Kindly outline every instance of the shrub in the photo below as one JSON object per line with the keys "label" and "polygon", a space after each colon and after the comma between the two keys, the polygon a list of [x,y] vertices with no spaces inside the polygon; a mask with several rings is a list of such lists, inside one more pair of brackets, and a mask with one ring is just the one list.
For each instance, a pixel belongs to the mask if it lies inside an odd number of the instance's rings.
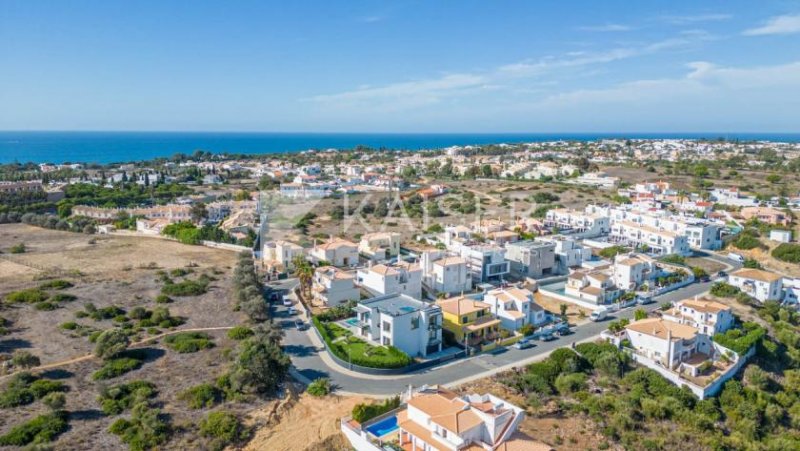
{"label": "shrub", "polygon": [[205,383],[190,388],[179,394],[178,398],[186,402],[189,407],[193,409],[210,408],[222,400],[222,392],[215,386],[211,384]]}
{"label": "shrub", "polygon": [[755,323],[748,322],[743,324],[743,329],[731,329],[723,333],[713,335],[713,341],[741,355],[747,352],[750,348],[758,343],[766,334],[766,330],[762,327]]}
{"label": "shrub", "polygon": [[535,330],[535,326],[529,323],[525,323],[521,328],[520,326],[519,331],[523,336],[528,337],[534,334]]}
{"label": "shrub", "polygon": [[207,292],[209,281],[202,277],[197,280],[186,280],[176,283],[171,283],[167,284],[162,287],[162,294],[169,296],[176,296],[180,297],[195,296],[201,295]]}
{"label": "shrub", "polygon": [[559,393],[563,395],[583,390],[586,388],[586,375],[582,373],[573,373],[569,374],[562,374],[557,377],[554,384]]}
{"label": "shrub", "polygon": [[169,425],[159,410],[151,408],[146,402],[141,402],[133,406],[131,419],[120,419],[116,421],[110,426],[109,431],[113,434],[118,435],[123,442],[129,445],[131,450],[140,451],[151,449],[155,449],[168,440],[170,430]]}
{"label": "shrub", "polygon": [[685,259],[683,256],[676,254],[670,254],[661,258],[661,261],[668,263],[684,265],[685,263]]}
{"label": "shrub", "polygon": [[26,252],[26,247],[24,243],[19,243],[9,248],[9,252],[12,254],[21,254]]}
{"label": "shrub", "polygon": [[311,395],[316,397],[320,397],[328,395],[331,391],[330,379],[323,377],[320,378],[318,378],[311,382],[307,388],[307,392]]}
{"label": "shrub", "polygon": [[203,349],[211,348],[215,345],[207,334],[200,332],[185,332],[167,336],[164,341],[170,348],[179,353],[191,353],[199,351]]}
{"label": "shrub", "polygon": [[254,334],[253,330],[247,327],[243,326],[236,326],[229,330],[227,334],[228,338],[235,340],[242,340],[248,338]]}
{"label": "shrub", "polygon": [[154,384],[149,381],[138,380],[127,383],[103,388],[98,399],[101,405],[103,412],[107,415],[118,415],[138,403],[153,397],[157,394],[156,388]]}
{"label": "shrub", "polygon": [[6,300],[11,303],[37,303],[45,301],[49,297],[47,293],[38,288],[31,288],[29,289],[21,290],[10,293],[6,296]]}
{"label": "shrub", "polygon": [[70,288],[74,286],[71,282],[65,280],[57,279],[51,281],[40,284],[39,288],[44,290],[48,289],[52,289],[59,290]]}
{"label": "shrub", "polygon": [[615,245],[601,250],[597,253],[602,257],[608,259],[613,259],[618,254],[628,251],[624,246]]}
{"label": "shrub", "polygon": [[5,390],[0,395],[0,408],[10,408],[29,404],[48,395],[49,393],[66,391],[68,387],[61,382],[44,379],[40,379],[28,372],[16,373],[7,385]]}
{"label": "shrub", "polygon": [[126,373],[137,369],[141,367],[144,362],[140,359],[129,357],[114,358],[116,359],[107,360],[104,364],[98,371],[94,372],[92,376],[94,380],[105,380],[114,378]]}
{"label": "shrub", "polygon": [[731,242],[732,245],[737,248],[743,250],[750,250],[759,247],[763,246],[758,238],[750,234],[742,233],[738,238]]}
{"label": "shrub", "polygon": [[104,331],[96,338],[95,343],[94,355],[103,359],[110,359],[118,355],[127,349],[129,342],[127,334],[123,331],[119,329],[110,329],[105,331]]}
{"label": "shrub", "polygon": [[775,248],[771,253],[773,257],[779,260],[792,263],[800,263],[800,244],[788,243],[782,243]]}
{"label": "shrub", "polygon": [[734,297],[740,291],[738,288],[724,282],[718,282],[713,284],[710,290],[711,294],[718,297]]}
{"label": "shrub", "polygon": [[359,423],[363,423],[371,419],[397,408],[400,406],[400,398],[396,395],[395,397],[388,399],[381,403],[362,403],[355,405],[352,411],[352,418]]}
{"label": "shrub", "polygon": [[68,427],[67,416],[65,412],[60,411],[38,416],[29,421],[14,427],[10,431],[4,435],[0,436],[0,445],[5,446],[24,446],[33,443],[39,444],[53,441],[57,436],[66,431]]}
{"label": "shrub", "polygon": [[173,301],[170,297],[165,294],[162,293],[157,296],[155,300],[156,303],[160,303],[163,304],[168,303],[172,303]]}
{"label": "shrub", "polygon": [[211,412],[200,423],[200,433],[202,436],[212,438],[211,448],[215,450],[223,450],[226,446],[244,441],[248,437],[249,432],[242,424],[236,415],[229,412]]}
{"label": "shrub", "polygon": [[22,350],[16,350],[13,354],[11,359],[11,363],[16,367],[23,368],[25,369],[35,367],[40,365],[40,358],[28,351]]}
{"label": "shrub", "polygon": [[46,379],[38,379],[33,381],[28,388],[36,399],[41,399],[50,393],[66,391],[68,388],[63,382]]}
{"label": "shrub", "polygon": [[49,302],[56,303],[66,302],[70,302],[74,301],[78,298],[77,297],[71,294],[63,293],[57,293],[50,297]]}
{"label": "shrub", "polygon": [[43,311],[51,311],[55,310],[59,307],[58,304],[48,301],[43,301],[45,302],[40,302],[35,304],[34,307],[36,310]]}
{"label": "shrub", "polygon": [[66,403],[66,398],[63,392],[50,392],[42,398],[43,405],[44,404],[53,411],[61,411]]}

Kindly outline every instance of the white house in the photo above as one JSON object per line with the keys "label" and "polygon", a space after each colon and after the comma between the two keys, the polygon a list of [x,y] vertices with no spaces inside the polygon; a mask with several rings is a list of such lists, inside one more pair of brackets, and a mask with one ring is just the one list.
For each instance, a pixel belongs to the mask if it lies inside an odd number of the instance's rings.
{"label": "white house", "polygon": [[508,330],[516,331],[525,324],[530,324],[537,326],[544,323],[546,320],[545,309],[534,302],[533,293],[526,289],[512,287],[510,288],[501,288],[488,291],[484,297],[483,302],[491,306],[491,311],[497,318],[501,320],[501,326]]}
{"label": "white house", "polygon": [[[681,363],[689,361],[698,352],[708,357],[714,355],[714,347],[708,335],[698,333],[698,329],[689,325],[658,318],[647,318],[632,323],[626,326],[627,337],[636,353],[656,362],[671,370],[679,370]],[[709,359],[703,357],[698,363]]]}
{"label": "white house", "polygon": [[593,173],[588,173],[568,181],[568,183],[583,185],[594,186],[604,189],[612,189],[617,186],[620,178],[609,176],[602,172],[597,172]]}
{"label": "white house", "polygon": [[687,255],[691,255],[691,250],[686,236],[669,231],[628,221],[621,221],[614,223],[611,227],[611,232],[609,236],[609,241],[622,244],[636,246],[646,246],[652,251],[658,254],[665,255],[670,254]]}
{"label": "white house", "polygon": [[362,236],[359,243],[358,249],[360,253],[370,259],[377,261],[385,260],[399,256],[401,239],[401,234],[394,232],[377,232],[375,233],[369,233]]}
{"label": "white house", "polygon": [[325,266],[316,269],[314,275],[312,286],[312,291],[314,299],[329,307],[334,307],[347,301],[360,299],[360,292],[358,288],[355,284],[355,278],[352,274],[332,266]]}
{"label": "white house", "polygon": [[500,246],[490,245],[475,244],[461,246],[460,252],[461,257],[465,259],[468,269],[472,275],[473,283],[483,283],[488,281],[501,279],[510,272],[510,264],[505,258],[506,250]]}
{"label": "white house", "polygon": [[402,261],[395,264],[384,264],[370,265],[366,268],[359,269],[357,273],[357,280],[360,285],[374,295],[378,295],[396,293],[405,294],[416,299],[421,299],[422,293],[422,268],[416,263],[409,263]]}
{"label": "white house", "polygon": [[441,253],[432,251],[427,251],[422,254],[421,263],[423,271],[423,283],[427,289],[432,290],[435,294],[444,293],[448,296],[459,293],[468,292],[472,290],[472,277],[468,269],[466,260],[462,257],[441,255]]}
{"label": "white house", "polygon": [[[525,416],[525,410],[492,395],[467,394],[461,395],[440,386],[432,387],[424,386],[416,390],[410,389],[403,396],[407,403],[394,414],[399,432],[399,449],[415,451],[474,451],[485,450],[508,451],[553,451],[550,446],[535,440],[518,429]],[[355,451],[383,451],[383,447],[368,431],[373,422],[359,425],[349,418],[341,420],[341,430]],[[380,416],[375,422],[385,419]]]}
{"label": "white house", "polygon": [[422,356],[441,351],[442,343],[442,315],[440,307],[435,304],[427,303],[403,294],[388,294],[359,302],[355,309],[359,323],[358,336],[379,345],[393,346],[412,356]]}
{"label": "white house", "polygon": [[783,243],[787,243],[791,242],[792,238],[792,230],[771,230],[769,236],[769,240]]}
{"label": "white house", "polygon": [[581,244],[578,240],[573,237],[558,235],[554,235],[540,238],[544,240],[555,243],[555,267],[553,272],[556,274],[568,274],[570,268],[581,267],[583,262],[591,260],[592,254],[591,249]]}
{"label": "white house", "polygon": [[555,251],[556,245],[551,242],[532,240],[527,240],[506,244],[506,258],[510,264],[510,270],[513,275],[522,278],[528,277],[537,278],[553,274],[556,263],[555,258]]}
{"label": "white house", "polygon": [[715,301],[696,299],[687,299],[676,303],[673,307],[667,310],[662,313],[662,318],[674,322],[691,326],[698,330],[701,333],[711,336],[718,333],[722,333],[733,327],[735,321],[730,307]]}
{"label": "white house", "polygon": [[782,300],[782,276],[765,270],[746,268],[742,268],[729,274],[728,281],[729,284],[738,288],[745,293],[753,297],[762,302],[770,300]]}
{"label": "white house", "polygon": [[610,233],[610,223],[609,219],[606,215],[594,213],[590,213],[566,208],[550,209],[546,214],[544,222],[545,226],[558,228],[561,232],[573,232],[584,238],[589,238],[596,237]]}
{"label": "white house", "polygon": [[358,247],[355,243],[339,238],[333,238],[326,243],[318,245],[316,243],[313,248],[309,250],[309,255],[314,263],[323,262],[327,262],[334,266],[343,267],[351,267],[357,265],[359,261],[358,252]]}
{"label": "white house", "polygon": [[592,271],[576,271],[569,275],[565,287],[565,294],[593,304],[601,305],[610,302],[619,297],[620,292],[614,285],[612,277],[607,272],[600,270]]}
{"label": "white house", "polygon": [[305,256],[304,249],[300,246],[291,242],[283,240],[279,240],[274,242],[265,242],[262,248],[262,258],[266,264],[272,267],[280,266],[283,270],[290,270],[294,269],[294,262],[295,258]]}

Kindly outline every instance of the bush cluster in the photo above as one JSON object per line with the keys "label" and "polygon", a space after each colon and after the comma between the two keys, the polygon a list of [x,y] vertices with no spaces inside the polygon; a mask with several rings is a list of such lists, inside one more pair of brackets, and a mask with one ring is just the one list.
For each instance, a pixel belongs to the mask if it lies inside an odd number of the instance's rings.
{"label": "bush cluster", "polygon": [[360,403],[354,406],[351,413],[353,419],[359,423],[363,423],[369,420],[399,407],[400,405],[400,398],[397,396],[387,399],[385,401],[377,403]]}
{"label": "bush cluster", "polygon": [[209,335],[201,332],[183,332],[177,334],[171,335],[165,338],[165,342],[170,348],[179,353],[192,353],[215,346]]}

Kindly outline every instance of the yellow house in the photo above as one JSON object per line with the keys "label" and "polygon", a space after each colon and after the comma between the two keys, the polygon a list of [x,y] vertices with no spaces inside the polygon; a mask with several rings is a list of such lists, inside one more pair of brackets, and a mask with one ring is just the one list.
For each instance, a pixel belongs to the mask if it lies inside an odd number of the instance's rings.
{"label": "yellow house", "polygon": [[493,316],[490,311],[491,305],[463,296],[436,301],[443,313],[443,328],[452,333],[458,343],[473,346],[496,339],[501,321]]}

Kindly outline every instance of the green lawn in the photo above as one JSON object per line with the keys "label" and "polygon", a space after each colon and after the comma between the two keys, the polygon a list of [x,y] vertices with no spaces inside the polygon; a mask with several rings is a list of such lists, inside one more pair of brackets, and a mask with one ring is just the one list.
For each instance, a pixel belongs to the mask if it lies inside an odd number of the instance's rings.
{"label": "green lawn", "polygon": [[333,323],[326,323],[325,326],[328,330],[328,332],[332,341],[336,341],[339,337],[348,337],[352,335],[352,332],[345,328],[337,324]]}
{"label": "green lawn", "polygon": [[344,360],[348,361],[361,366],[384,368],[397,368],[405,366],[411,363],[410,357],[398,349],[393,347],[379,346],[374,346],[356,337],[350,337],[332,344],[332,348],[337,355]]}

